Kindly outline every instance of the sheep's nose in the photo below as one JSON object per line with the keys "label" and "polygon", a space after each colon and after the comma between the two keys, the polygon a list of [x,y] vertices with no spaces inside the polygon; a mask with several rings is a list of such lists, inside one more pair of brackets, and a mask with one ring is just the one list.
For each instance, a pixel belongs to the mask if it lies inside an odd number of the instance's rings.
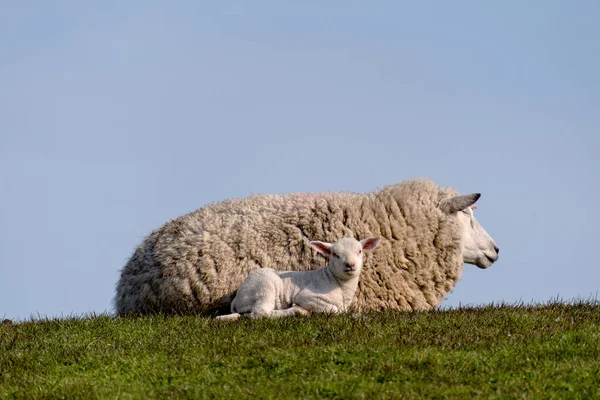
{"label": "sheep's nose", "polygon": [[351,269],[354,268],[355,264],[353,263],[346,263],[346,267]]}
{"label": "sheep's nose", "polygon": [[499,248],[495,245],[494,244],[494,248],[497,254],[499,254]]}

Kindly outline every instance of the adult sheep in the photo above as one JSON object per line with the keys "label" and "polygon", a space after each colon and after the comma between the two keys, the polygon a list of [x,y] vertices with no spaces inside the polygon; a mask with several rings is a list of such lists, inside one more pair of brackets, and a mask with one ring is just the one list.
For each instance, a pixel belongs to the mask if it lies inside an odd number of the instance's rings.
{"label": "adult sheep", "polygon": [[402,310],[424,310],[437,306],[460,279],[465,262],[485,269],[498,259],[498,247],[475,219],[472,209],[480,194],[459,195],[453,188],[441,188],[429,180],[418,179],[403,182],[366,194],[332,192],[328,193],[277,195],[258,195],[211,204],[167,223],[146,237],[123,268],[116,290],[115,306],[118,314],[177,313],[213,314],[227,312],[236,290],[251,271],[264,267],[292,270],[319,269],[321,262],[314,258],[309,241],[313,238],[331,242],[342,236],[356,237],[379,236],[381,240],[378,251],[365,257],[362,275],[353,308],[363,310],[395,309]]}

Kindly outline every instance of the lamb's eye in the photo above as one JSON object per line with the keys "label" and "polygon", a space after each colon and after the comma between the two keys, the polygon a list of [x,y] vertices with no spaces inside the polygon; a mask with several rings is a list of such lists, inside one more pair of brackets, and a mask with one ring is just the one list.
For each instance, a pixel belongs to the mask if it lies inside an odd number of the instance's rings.
{"label": "lamb's eye", "polygon": [[362,254],[362,250],[359,250],[358,254]]}
{"label": "lamb's eye", "polygon": [[461,211],[470,217],[471,215],[468,211],[464,210]]}

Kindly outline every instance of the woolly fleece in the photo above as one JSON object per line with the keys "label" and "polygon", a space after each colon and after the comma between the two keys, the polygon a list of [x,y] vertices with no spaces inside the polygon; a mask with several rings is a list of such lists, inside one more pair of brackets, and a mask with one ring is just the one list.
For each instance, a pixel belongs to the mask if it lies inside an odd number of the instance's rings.
{"label": "woolly fleece", "polygon": [[440,188],[428,179],[404,181],[367,194],[333,192],[327,193],[277,195],[258,195],[211,204],[167,223],[146,237],[123,268],[116,289],[115,305],[118,314],[177,313],[195,313],[204,314],[227,313],[236,290],[251,271],[265,266],[281,270],[306,270],[319,268],[323,261],[315,257],[309,242],[311,238],[332,242],[341,237],[381,237],[377,252],[365,254],[363,269],[353,308],[357,310],[378,310],[387,308],[401,310],[426,310],[438,305],[461,277],[463,266],[460,229],[456,219],[441,211],[440,204],[445,199],[459,194],[452,188]]}

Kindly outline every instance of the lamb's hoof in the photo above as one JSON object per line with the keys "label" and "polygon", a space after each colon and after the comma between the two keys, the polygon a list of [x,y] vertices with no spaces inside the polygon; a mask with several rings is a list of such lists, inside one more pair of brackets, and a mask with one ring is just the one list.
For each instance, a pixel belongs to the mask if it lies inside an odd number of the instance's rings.
{"label": "lamb's hoof", "polygon": [[309,311],[303,308],[296,307],[294,310],[295,310],[295,315],[309,315],[310,313]]}

